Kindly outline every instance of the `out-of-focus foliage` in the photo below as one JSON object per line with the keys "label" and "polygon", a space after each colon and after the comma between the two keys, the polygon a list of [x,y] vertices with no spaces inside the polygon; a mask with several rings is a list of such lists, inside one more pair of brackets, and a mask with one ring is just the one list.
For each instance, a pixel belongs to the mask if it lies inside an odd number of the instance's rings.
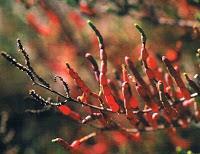
{"label": "out-of-focus foliage", "polygon": [[[200,2],[197,0],[171,0],[167,1],[159,0],[110,0],[106,1],[88,0],[61,0],[57,1],[51,0],[0,0],[0,50],[6,51],[17,58],[21,57],[16,54],[15,41],[17,37],[24,41],[25,47],[30,55],[32,63],[38,72],[45,78],[51,81],[58,90],[62,88],[55,84],[52,79],[55,74],[62,76],[67,80],[72,90],[73,95],[77,96],[79,92],[73,85],[66,72],[65,63],[70,63],[79,73],[84,81],[94,89],[98,89],[91,72],[86,68],[87,64],[84,59],[85,52],[89,52],[98,57],[98,43],[94,35],[86,24],[87,19],[92,19],[95,24],[99,27],[104,37],[109,63],[109,69],[111,70],[108,75],[113,76],[113,72],[116,72],[116,68],[121,68],[121,64],[124,56],[129,56],[134,60],[138,59],[140,50],[140,37],[134,28],[134,23],[137,22],[144,28],[147,35],[147,48],[152,57],[160,57],[160,55],[165,55],[176,64],[180,66],[182,71],[186,70],[192,75],[200,72],[197,61],[195,57],[195,51],[199,48],[200,40],[200,30],[199,26],[200,16]],[[37,153],[66,153],[60,147],[51,143],[51,139],[59,136],[69,141],[71,141],[90,132],[92,128],[88,126],[80,129],[80,125],[68,117],[62,115],[54,111],[49,111],[39,114],[32,114],[24,112],[28,108],[40,108],[41,106],[32,102],[27,96],[27,92],[31,86],[28,79],[25,75],[9,65],[5,60],[0,59],[0,112],[5,111],[9,113],[9,118],[7,122],[7,127],[16,133],[9,144],[3,144],[3,136],[0,131],[0,153],[8,152],[11,148],[16,148],[16,153],[28,153],[32,154]],[[120,134],[116,132],[112,132],[113,137],[102,143],[105,138],[101,136],[88,142],[87,145],[91,150],[96,149],[103,153],[175,153],[176,149],[171,139],[166,135],[165,131],[159,131],[154,133],[146,133],[142,134],[143,139],[139,142],[128,141]],[[200,138],[199,126],[195,124],[187,130],[178,129],[178,133],[190,144],[185,150],[189,149],[195,153],[200,152],[199,142]],[[113,143],[111,150],[106,147],[106,142]],[[48,92],[38,89],[38,92],[48,96]],[[110,137],[110,131],[104,135]],[[158,59],[157,63],[161,63]]]}

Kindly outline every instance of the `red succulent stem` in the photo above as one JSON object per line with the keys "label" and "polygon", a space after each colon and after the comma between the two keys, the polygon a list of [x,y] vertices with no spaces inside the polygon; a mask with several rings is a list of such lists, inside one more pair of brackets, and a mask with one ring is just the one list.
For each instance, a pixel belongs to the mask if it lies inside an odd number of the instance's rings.
{"label": "red succulent stem", "polygon": [[93,71],[94,71],[96,80],[99,81],[99,77],[100,73],[97,62],[96,61],[93,56],[89,53],[86,53],[85,56],[91,64]]}
{"label": "red succulent stem", "polygon": [[129,82],[128,72],[126,68],[126,65],[122,64],[122,78],[123,82]]}
{"label": "red succulent stem", "polygon": [[160,100],[162,103],[164,107],[164,108],[168,114],[171,118],[177,118],[178,115],[176,110],[174,110],[176,109],[172,107],[169,102],[165,94],[164,90],[164,86],[162,82],[163,81],[158,81],[158,87]]}
{"label": "red succulent stem", "polygon": [[[139,108],[137,100],[135,100],[135,97],[134,99],[131,92],[130,85],[129,86],[128,82],[123,82],[122,87],[122,93],[124,105],[125,110],[127,118],[128,119],[129,119],[131,123],[135,125],[139,121],[133,113],[132,110],[133,108],[138,110],[138,106]],[[133,103],[135,104],[130,104]]]}
{"label": "red succulent stem", "polygon": [[100,88],[101,87],[105,98],[106,104],[110,107],[112,111],[117,112],[120,108],[118,104],[113,96],[110,88],[108,84],[108,80],[106,75],[107,71],[107,55],[105,51],[104,46],[103,38],[100,33],[97,29],[93,24],[91,21],[88,21],[89,26],[92,28],[96,35],[98,39],[99,43],[99,48],[101,64],[99,80],[100,84]]}
{"label": "red succulent stem", "polygon": [[81,144],[91,138],[95,136],[96,136],[96,132],[92,132],[94,133],[90,133],[89,135],[85,136],[80,139],[73,141],[70,145],[71,148],[75,148],[75,149],[79,147],[80,145]]}
{"label": "red succulent stem", "polygon": [[58,110],[63,114],[72,118],[75,120],[78,120],[78,122],[81,118],[79,114],[71,110],[68,106],[64,105],[59,105],[61,106],[57,106]]}
{"label": "red succulent stem", "polygon": [[147,84],[141,76],[140,74],[136,68],[134,64],[129,57],[126,56],[125,58],[125,62],[127,66],[128,66],[135,78],[141,86],[142,86],[147,90],[148,94],[151,94],[149,88]]}
{"label": "red succulent stem", "polygon": [[190,99],[191,97],[190,98],[190,93],[186,87],[181,77],[179,71],[178,73],[172,65],[170,61],[164,56],[163,55],[162,60],[166,66],[170,74],[174,79],[177,85],[180,89],[182,93],[185,98],[186,99]]}
{"label": "red succulent stem", "polygon": [[77,72],[76,72],[72,69],[68,63],[66,63],[67,68],[68,72],[72,79],[73,78],[74,79],[78,87],[83,91],[83,96],[82,94],[83,97],[81,98],[85,101],[82,102],[86,102],[89,94],[91,93],[91,90],[89,88],[80,77]]}
{"label": "red succulent stem", "polygon": [[200,94],[200,87],[198,87],[198,86],[194,81],[190,79],[188,75],[185,73],[184,74],[184,75],[190,87],[193,88],[194,91]]}

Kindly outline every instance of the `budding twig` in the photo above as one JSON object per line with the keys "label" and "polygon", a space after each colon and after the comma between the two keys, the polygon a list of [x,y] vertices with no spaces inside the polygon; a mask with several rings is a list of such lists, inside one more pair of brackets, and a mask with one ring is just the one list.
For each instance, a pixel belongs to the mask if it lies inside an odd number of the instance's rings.
{"label": "budding twig", "polygon": [[58,79],[62,82],[64,89],[65,92],[67,97],[70,97],[70,90],[67,83],[63,80],[63,78],[59,76],[55,76],[55,81],[57,77],[58,78],[60,78]]}
{"label": "budding twig", "polygon": [[30,71],[38,80],[40,82],[46,86],[49,87],[49,84],[41,77],[37,74],[31,65],[30,61],[29,56],[25,49],[21,43],[21,42],[18,38],[17,41],[17,45],[19,49],[20,53],[21,51],[24,57],[26,66],[27,66],[28,70],[30,70]]}
{"label": "budding twig", "polygon": [[26,72],[28,76],[29,76],[32,81],[34,81],[34,77],[31,71],[20,63],[17,62],[16,59],[12,58],[10,55],[5,52],[1,52],[1,55],[6,59],[12,64],[18,68],[20,70]]}
{"label": "budding twig", "polygon": [[29,93],[29,95],[35,99],[37,101],[44,105],[48,105],[57,106],[61,105],[61,103],[52,103],[49,101],[45,99],[41,96],[34,91],[36,90],[30,90]]}

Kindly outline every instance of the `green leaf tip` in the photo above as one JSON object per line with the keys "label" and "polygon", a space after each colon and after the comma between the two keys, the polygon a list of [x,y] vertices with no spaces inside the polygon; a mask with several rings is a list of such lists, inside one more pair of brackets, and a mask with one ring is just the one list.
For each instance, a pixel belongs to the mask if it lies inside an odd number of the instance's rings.
{"label": "green leaf tip", "polygon": [[144,33],[144,31],[141,26],[137,25],[139,24],[134,24],[137,29],[138,29],[140,33]]}
{"label": "green leaf tip", "polygon": [[146,42],[147,38],[145,33],[141,26],[139,26],[139,25],[135,23],[134,25],[137,29],[141,35],[141,40],[144,45],[146,44]]}
{"label": "green leaf tip", "polygon": [[96,27],[91,20],[87,20],[88,25],[95,31],[96,31]]}
{"label": "green leaf tip", "polygon": [[93,23],[89,20],[87,22],[88,24],[92,29],[95,33],[98,39],[99,43],[100,45],[101,43],[102,48],[104,46],[103,39],[103,38],[100,33],[99,31]]}

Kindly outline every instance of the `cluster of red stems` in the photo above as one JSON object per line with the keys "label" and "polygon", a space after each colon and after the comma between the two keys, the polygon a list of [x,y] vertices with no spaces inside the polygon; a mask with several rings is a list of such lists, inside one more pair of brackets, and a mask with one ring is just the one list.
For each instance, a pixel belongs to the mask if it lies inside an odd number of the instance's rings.
{"label": "cluster of red stems", "polygon": [[[82,91],[82,95],[76,98],[72,98],[70,94],[70,90],[67,83],[61,76],[55,76],[55,80],[59,79],[64,88],[65,94],[63,94],[53,89],[47,81],[37,74],[31,65],[29,56],[22,45],[20,39],[17,40],[17,44],[19,51],[23,54],[25,61],[25,65],[21,64],[5,52],[0,53],[3,57],[16,67],[27,74],[30,78],[33,84],[43,88],[57,95],[59,99],[56,102],[51,99],[45,99],[38,94],[35,90],[30,90],[29,95],[38,102],[42,103],[45,107],[40,110],[28,110],[31,112],[38,113],[53,108],[70,117],[82,124],[87,124],[96,129],[96,131],[80,139],[75,140],[70,144],[61,138],[54,139],[51,141],[59,144],[67,150],[79,150],[79,146],[90,138],[103,131],[118,131],[128,138],[136,141],[140,140],[140,134],[144,131],[152,131],[160,129],[168,129],[170,136],[175,136],[177,127],[187,128],[192,121],[198,122],[200,118],[200,110],[196,101],[194,99],[200,95],[200,75],[196,74],[192,80],[185,72],[184,75],[188,83],[187,86],[184,82],[179,71],[178,67],[174,67],[170,61],[164,56],[161,58],[167,71],[165,75],[160,67],[151,67],[148,62],[149,54],[146,48],[146,36],[143,30],[139,25],[135,24],[135,26],[141,35],[141,39],[142,43],[140,60],[146,77],[142,77],[130,57],[125,57],[125,64],[122,64],[120,79],[114,79],[118,82],[114,84],[112,80],[108,79],[107,74],[107,56],[102,36],[98,30],[90,20],[88,24],[95,33],[98,39],[99,44],[100,62],[100,69],[94,57],[89,52],[84,56],[89,62],[94,73],[96,80],[99,84],[99,93],[92,92],[79,75],[67,62],[66,65],[66,69],[70,77],[74,80],[76,84]],[[83,107],[88,107],[90,114],[83,118],[79,113],[72,110],[68,105],[70,103],[80,104]],[[126,118],[131,128],[121,125],[120,121],[114,120],[113,115]],[[153,64],[154,59],[150,58]],[[65,101],[60,101],[62,97]],[[189,84],[190,89],[187,88]],[[176,137],[174,140],[178,140]]]}

